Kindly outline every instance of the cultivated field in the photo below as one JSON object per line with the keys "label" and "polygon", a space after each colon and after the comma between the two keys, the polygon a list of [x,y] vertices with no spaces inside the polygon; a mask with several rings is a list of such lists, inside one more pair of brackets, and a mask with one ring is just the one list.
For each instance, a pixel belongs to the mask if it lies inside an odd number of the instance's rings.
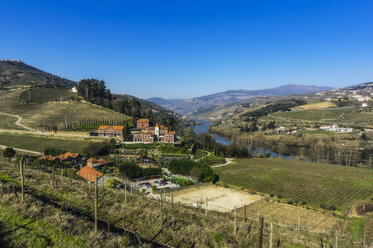
{"label": "cultivated field", "polygon": [[[205,209],[206,203],[206,196],[208,199],[208,209],[224,212],[228,212],[232,211],[235,207],[239,208],[253,203],[263,198],[261,196],[249,194],[244,192],[237,191],[232,189],[221,187],[213,185],[208,186],[194,187],[174,193],[174,201],[185,204],[190,206],[194,203],[199,205]],[[170,198],[169,194],[167,198]]]}
{"label": "cultivated field", "polygon": [[[0,91],[0,112],[22,116],[23,120],[21,123],[32,128],[44,130],[47,125],[58,125],[59,130],[64,127],[65,117],[68,124],[71,124],[89,120],[99,120],[111,118],[114,119],[129,120],[130,117],[122,115],[112,110],[85,102],[75,101],[65,101],[61,102],[55,101],[39,103],[29,103],[31,104],[22,103],[18,100],[21,96],[23,97],[29,93],[24,89],[10,92]],[[57,97],[52,95],[52,98]]]}
{"label": "cultivated field", "polygon": [[337,106],[333,103],[329,101],[325,101],[327,102],[320,102],[307,104],[296,107],[291,110],[306,110],[317,109],[328,108],[335,107]]}
{"label": "cultivated field", "polygon": [[328,123],[334,123],[350,125],[358,125],[368,127],[373,127],[373,112],[367,112],[361,111],[357,109],[347,108],[327,108],[325,109],[298,110],[286,112],[277,112],[270,115],[283,118],[300,120],[321,122]]}
{"label": "cultivated field", "polygon": [[219,175],[222,185],[227,184],[266,194],[273,194],[276,196],[280,196],[281,200],[286,202],[291,200],[295,203],[318,207],[323,204],[327,207],[335,207],[339,209],[346,209],[358,200],[370,199],[373,195],[373,169],[367,169],[326,164],[319,164],[311,162],[306,162],[294,160],[272,159],[266,159],[255,158],[251,159],[236,159],[233,164],[213,169]]}
{"label": "cultivated field", "polygon": [[4,129],[19,130],[26,130],[16,125],[15,124],[16,120],[17,122],[17,118],[15,117],[3,115],[0,114],[0,129]]}
{"label": "cultivated field", "polygon": [[[245,221],[241,216],[237,216],[237,232],[234,236],[233,221],[233,216],[232,212],[222,213],[210,210],[207,218],[202,210],[175,203],[173,207],[168,201],[162,203],[158,200],[150,199],[139,193],[135,194],[104,188],[99,187],[99,203],[98,216],[101,223],[99,235],[93,236],[93,203],[92,192],[86,182],[61,176],[52,177],[50,168],[45,167],[40,171],[25,167],[26,203],[20,203],[19,180],[19,167],[3,163],[0,167],[0,203],[6,206],[1,211],[6,211],[7,215],[0,215],[0,224],[5,226],[6,230],[13,230],[2,234],[3,238],[19,246],[38,247],[48,244],[57,246],[65,242],[73,247],[120,247],[126,244],[120,237],[127,239],[124,235],[115,238],[114,234],[121,228],[135,232],[142,238],[150,242],[157,242],[170,245],[174,247],[258,247],[258,227],[256,215],[257,211],[255,207],[246,211],[249,218]],[[340,226],[331,227],[335,219],[325,219],[331,224],[326,232],[319,232],[320,229],[308,230],[306,224],[307,220],[303,218],[299,229],[293,224],[281,223],[290,214],[287,212],[282,219],[274,219],[273,235],[275,243],[280,242],[282,247],[300,247],[304,245],[317,248],[322,237],[325,247],[333,244],[332,231]],[[341,229],[341,238],[338,247],[355,247],[356,243],[350,239],[349,233],[344,233],[342,224]],[[15,233],[22,234],[23,226],[18,229],[11,229],[9,222],[15,226],[29,224],[27,235],[30,239],[25,240],[23,236]],[[268,244],[269,230],[269,219],[266,215],[264,230],[264,244]],[[81,238],[85,234],[88,238],[81,244]],[[106,235],[109,222],[111,235]],[[56,175],[62,174],[57,167]],[[53,177],[57,185],[53,187]],[[296,215],[294,209],[288,209],[292,212]],[[265,208],[261,205],[265,215]],[[23,223],[22,218],[27,218]],[[18,194],[14,193],[17,188]],[[33,225],[32,222],[41,226]]]}
{"label": "cultivated field", "polygon": [[92,141],[83,139],[75,138],[50,137],[27,135],[4,133],[0,133],[0,145],[9,146],[21,149],[31,150],[32,151],[43,152],[44,149],[48,147],[52,147],[69,151],[74,152],[82,153],[85,147]]}

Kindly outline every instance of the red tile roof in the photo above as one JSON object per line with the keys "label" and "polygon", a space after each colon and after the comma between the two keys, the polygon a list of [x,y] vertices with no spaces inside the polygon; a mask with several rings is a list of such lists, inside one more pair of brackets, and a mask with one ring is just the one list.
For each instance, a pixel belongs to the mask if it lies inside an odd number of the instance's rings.
{"label": "red tile roof", "polygon": [[44,155],[40,157],[39,156],[38,160],[51,160],[52,161],[57,159],[58,158],[50,155]]}
{"label": "red tile roof", "polygon": [[123,130],[124,128],[124,126],[112,126],[114,130]]}
{"label": "red tile roof", "polygon": [[105,130],[109,128],[111,126],[101,125],[103,126],[99,126],[98,130]]}
{"label": "red tile roof", "polygon": [[72,153],[69,152],[62,154],[57,157],[58,159],[62,160],[66,160],[70,157],[74,159],[78,157],[79,155],[79,153]]}
{"label": "red tile roof", "polygon": [[141,119],[137,120],[137,122],[142,122],[140,123],[149,122],[149,119]]}
{"label": "red tile roof", "polygon": [[[79,170],[76,174],[80,176],[90,182],[93,183],[95,182],[95,175],[96,177],[96,174],[98,179],[102,177],[104,175],[103,173],[96,170],[88,166],[84,166],[83,168]],[[91,176],[91,181],[90,179]]]}

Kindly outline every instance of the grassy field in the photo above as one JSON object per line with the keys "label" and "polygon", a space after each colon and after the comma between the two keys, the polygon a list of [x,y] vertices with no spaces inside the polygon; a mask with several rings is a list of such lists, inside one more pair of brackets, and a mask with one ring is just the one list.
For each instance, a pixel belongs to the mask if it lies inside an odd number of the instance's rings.
{"label": "grassy field", "polygon": [[5,129],[20,130],[24,130],[24,129],[16,125],[15,126],[15,122],[18,120],[16,119],[18,118],[14,117],[3,115],[0,114],[0,129]]}
{"label": "grassy field", "polygon": [[222,184],[227,184],[245,188],[257,192],[268,194],[280,195],[284,198],[282,201],[286,202],[290,200],[301,203],[303,201],[311,206],[318,207],[323,204],[327,207],[334,206],[340,209],[345,209],[358,200],[369,199],[373,197],[373,170],[325,164],[320,164],[293,160],[271,159],[263,159],[255,158],[253,159],[236,159],[235,163],[214,169],[219,176]]}
{"label": "grassy field", "polygon": [[[108,119],[109,118],[125,120],[129,120],[130,117],[122,115],[112,110],[99,106],[84,102],[76,101],[55,102],[31,103],[30,104],[22,103],[18,100],[20,96],[28,95],[27,90],[19,90],[11,92],[0,91],[0,112],[2,112],[16,115],[20,115],[23,119],[22,124],[23,124],[32,128],[44,130],[47,125],[58,125],[58,128],[63,128],[66,116],[67,124],[74,123],[79,124],[80,121],[93,120],[101,120],[104,118]],[[54,97],[59,94],[60,89],[52,89],[56,91],[55,96],[51,93],[53,99]]]}
{"label": "grassy field", "polygon": [[0,133],[0,145],[9,146],[17,148],[23,149],[40,152],[43,152],[44,149],[48,147],[54,147],[60,149],[66,150],[71,152],[75,152],[82,153],[84,149],[88,145],[90,141],[81,139],[73,138],[68,139],[68,138],[51,137],[47,137],[26,135],[12,134],[4,133]]}
{"label": "grassy field", "polygon": [[[248,210],[248,216],[254,216],[245,221],[239,215],[237,219],[237,236],[233,237],[233,214],[228,212],[223,214],[210,209],[206,219],[204,210],[175,203],[176,212],[173,219],[171,204],[165,200],[163,204],[163,215],[160,214],[159,208],[160,204],[157,199],[148,198],[140,194],[127,193],[127,202],[124,201],[124,192],[100,187],[99,192],[99,209],[98,214],[99,218],[108,221],[113,225],[123,227],[136,232],[146,239],[168,244],[175,247],[227,247],[231,246],[238,247],[257,247],[257,209]],[[64,177],[57,177],[58,187],[52,189],[50,169],[47,169],[48,173],[34,170],[28,167],[25,172],[26,176],[25,183],[27,191],[62,204],[67,207],[73,208],[86,213],[92,213],[93,209],[92,199],[89,195],[89,186],[85,181],[75,180]],[[302,247],[299,243],[308,247],[319,247],[318,243],[321,236],[326,245],[332,242],[331,231],[335,228],[330,219],[338,219],[332,215],[325,219],[322,213],[316,224],[318,228],[311,231],[304,223],[299,231],[293,227],[295,223],[283,222],[285,215],[274,223],[274,240],[281,240],[281,247]],[[56,219],[47,223],[54,223],[59,226],[63,226],[65,231],[70,234],[77,230],[92,230],[92,226],[80,225],[77,221],[77,216],[68,218],[51,215]],[[19,169],[14,166],[0,166],[0,181],[11,189],[10,184],[19,185]],[[50,211],[40,211],[38,205],[27,198],[29,209],[28,214],[34,212],[39,219],[49,215]],[[268,217],[265,218],[264,243],[268,244]],[[349,240],[341,240],[339,247],[355,247]],[[0,202],[11,197],[19,199],[10,189],[8,195],[0,197]],[[326,229],[319,230],[320,224],[326,224]],[[17,207],[17,200],[7,201]],[[160,224],[160,216],[164,218],[163,225]],[[303,208],[302,211],[315,212]],[[94,246],[86,245],[90,247],[104,247],[102,246]],[[279,205],[277,210],[283,209]],[[171,225],[174,218],[175,224]],[[4,225],[9,225],[7,220]],[[49,232],[44,236],[49,237]],[[122,247],[120,246],[107,246],[111,247]],[[60,174],[57,168],[57,175]],[[31,196],[27,193],[27,197]]]}
{"label": "grassy field", "polygon": [[357,109],[320,109],[318,110],[314,109],[312,110],[301,110],[285,112],[279,112],[272,114],[274,116],[291,119],[294,119],[310,121],[331,122],[335,123],[351,125],[360,125],[370,127],[373,125],[373,113],[369,112],[362,112]]}
{"label": "grassy field", "polygon": [[85,242],[85,237],[75,237],[72,235],[66,233],[59,227],[50,223],[43,219],[35,218],[29,218],[23,214],[15,210],[14,206],[0,203],[0,242],[7,247],[47,247],[51,246],[56,247],[74,247],[83,246]]}
{"label": "grassy field", "polygon": [[323,102],[311,103],[299,106],[292,109],[293,110],[310,110],[315,109],[328,108],[335,107],[337,106],[333,103],[329,101],[325,102]]}
{"label": "grassy field", "polygon": [[24,101],[35,102],[40,103],[54,101],[60,101],[62,98],[62,101],[67,101],[72,99],[73,98],[71,97],[76,98],[78,97],[77,93],[73,93],[72,90],[60,88],[62,89],[56,88],[32,88],[32,89],[25,91],[20,95],[20,99]]}

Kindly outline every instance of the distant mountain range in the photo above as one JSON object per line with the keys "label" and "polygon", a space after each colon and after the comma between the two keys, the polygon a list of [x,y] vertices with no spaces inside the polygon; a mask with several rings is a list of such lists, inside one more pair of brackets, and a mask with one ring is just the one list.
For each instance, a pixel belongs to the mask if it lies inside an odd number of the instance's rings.
{"label": "distant mountain range", "polygon": [[169,104],[178,103],[186,100],[184,99],[166,99],[159,97],[153,97],[146,100],[149,101],[159,105],[165,105]]}
{"label": "distant mountain range", "polygon": [[306,94],[330,90],[334,88],[312,85],[287,84],[278,87],[266,89],[258,90],[232,90],[199,97],[187,100],[177,99],[170,99],[170,100],[157,97],[150,98],[149,100],[161,105],[164,107],[183,115],[191,115],[196,112],[203,111],[207,111],[214,108],[227,106],[227,105],[238,102],[247,100],[254,97],[263,96],[280,96],[287,95]]}
{"label": "distant mountain range", "polygon": [[0,88],[9,87],[15,87],[28,85],[35,86],[56,86],[70,88],[74,87],[77,83],[73,81],[45,72],[32,66],[28,65],[23,62],[19,60],[13,59],[6,60],[0,60]]}

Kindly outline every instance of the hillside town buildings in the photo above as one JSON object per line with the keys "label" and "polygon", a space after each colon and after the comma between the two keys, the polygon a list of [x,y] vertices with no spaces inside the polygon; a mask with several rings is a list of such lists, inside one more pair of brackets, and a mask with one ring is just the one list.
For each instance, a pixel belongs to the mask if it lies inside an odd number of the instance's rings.
{"label": "hillside town buildings", "polygon": [[157,121],[155,124],[151,123],[149,119],[139,119],[136,123],[136,128],[131,131],[131,132],[133,136],[133,142],[140,143],[146,143],[144,144],[152,143],[156,142],[169,143],[173,144],[176,143],[176,135],[175,131],[170,131],[169,132],[168,127],[160,125]]}

